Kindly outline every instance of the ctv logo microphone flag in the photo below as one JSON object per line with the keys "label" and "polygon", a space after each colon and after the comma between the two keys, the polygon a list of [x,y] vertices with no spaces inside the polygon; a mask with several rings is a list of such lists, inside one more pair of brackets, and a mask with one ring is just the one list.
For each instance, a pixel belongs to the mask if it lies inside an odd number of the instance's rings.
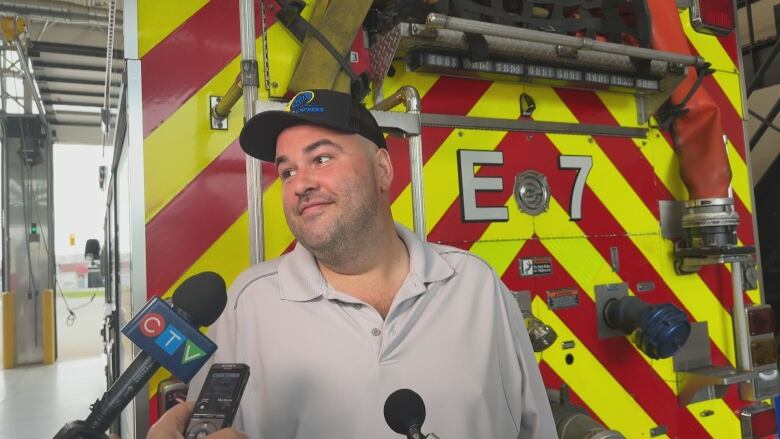
{"label": "ctv logo microphone flag", "polygon": [[181,381],[188,382],[205,363],[216,350],[216,345],[177,313],[164,301],[158,297],[153,297],[121,331],[141,349],[146,352]]}

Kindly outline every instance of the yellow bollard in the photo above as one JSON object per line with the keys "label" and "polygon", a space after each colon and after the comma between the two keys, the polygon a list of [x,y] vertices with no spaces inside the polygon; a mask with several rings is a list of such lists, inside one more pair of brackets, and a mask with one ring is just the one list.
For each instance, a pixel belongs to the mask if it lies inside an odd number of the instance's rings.
{"label": "yellow bollard", "polygon": [[51,289],[43,290],[42,296],[42,305],[43,319],[42,323],[43,337],[43,360],[44,364],[52,364],[55,360],[55,334],[54,295]]}
{"label": "yellow bollard", "polygon": [[16,363],[15,338],[15,293],[4,292],[2,295],[2,314],[3,320],[2,324],[3,334],[2,338],[3,348],[3,367],[7,369],[15,367]]}

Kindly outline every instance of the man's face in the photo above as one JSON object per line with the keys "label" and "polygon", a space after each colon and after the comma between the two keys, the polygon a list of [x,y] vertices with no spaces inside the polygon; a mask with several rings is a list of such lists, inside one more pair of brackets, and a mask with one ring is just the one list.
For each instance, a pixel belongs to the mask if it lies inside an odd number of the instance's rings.
{"label": "man's face", "polygon": [[381,150],[360,136],[309,125],[299,125],[285,130],[277,137],[276,166],[283,186],[283,206],[287,223],[296,239],[315,254],[331,254],[346,249],[357,233],[370,231],[376,226],[382,193],[387,191],[392,174],[386,150]]}

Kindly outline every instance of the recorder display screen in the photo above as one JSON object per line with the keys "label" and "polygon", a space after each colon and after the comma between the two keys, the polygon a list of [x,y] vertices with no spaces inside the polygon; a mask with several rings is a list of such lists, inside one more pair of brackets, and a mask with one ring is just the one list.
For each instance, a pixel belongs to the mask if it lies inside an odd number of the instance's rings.
{"label": "recorder display screen", "polygon": [[240,373],[234,372],[226,372],[222,373],[214,373],[212,376],[211,382],[209,386],[209,390],[213,398],[217,400],[230,399],[234,397],[234,394],[237,389],[237,382],[240,378]]}

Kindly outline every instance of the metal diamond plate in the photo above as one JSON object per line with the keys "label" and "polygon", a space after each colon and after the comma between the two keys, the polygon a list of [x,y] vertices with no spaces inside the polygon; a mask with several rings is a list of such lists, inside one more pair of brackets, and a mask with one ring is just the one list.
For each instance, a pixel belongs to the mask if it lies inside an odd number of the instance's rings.
{"label": "metal diamond plate", "polygon": [[398,47],[401,40],[401,23],[384,36],[375,44],[371,48],[371,66],[369,74],[372,84],[373,90],[380,96],[381,87],[385,77],[395,56]]}

